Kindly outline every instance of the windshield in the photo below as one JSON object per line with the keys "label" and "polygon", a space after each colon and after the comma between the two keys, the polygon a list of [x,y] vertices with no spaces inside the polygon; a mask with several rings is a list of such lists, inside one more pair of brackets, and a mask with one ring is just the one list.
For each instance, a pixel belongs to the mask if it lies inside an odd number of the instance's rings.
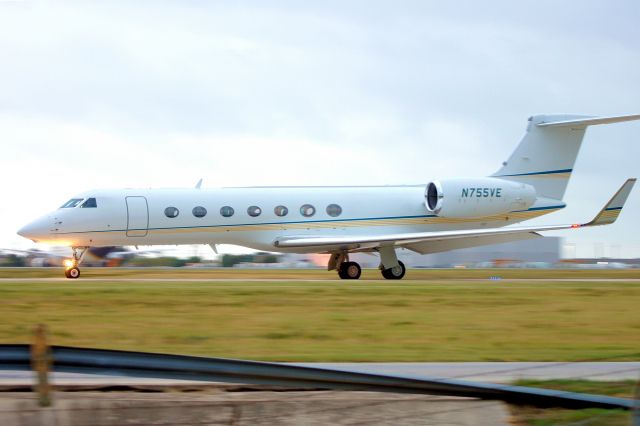
{"label": "windshield", "polygon": [[89,198],[84,201],[80,207],[81,208],[95,208],[97,207],[97,203],[95,198]]}
{"label": "windshield", "polygon": [[60,208],[73,208],[80,204],[83,200],[82,198],[75,198],[71,199],[62,205]]}

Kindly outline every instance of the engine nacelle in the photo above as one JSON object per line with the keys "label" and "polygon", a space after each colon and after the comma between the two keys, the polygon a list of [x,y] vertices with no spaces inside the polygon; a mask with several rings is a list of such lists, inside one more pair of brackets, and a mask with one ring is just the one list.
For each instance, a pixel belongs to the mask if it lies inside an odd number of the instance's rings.
{"label": "engine nacelle", "polygon": [[427,186],[425,192],[425,204],[428,211],[440,217],[453,218],[477,218],[501,214],[506,214],[515,210],[526,210],[536,201],[536,192],[534,187],[530,185],[496,178],[487,177],[485,178],[458,178],[432,181]]}

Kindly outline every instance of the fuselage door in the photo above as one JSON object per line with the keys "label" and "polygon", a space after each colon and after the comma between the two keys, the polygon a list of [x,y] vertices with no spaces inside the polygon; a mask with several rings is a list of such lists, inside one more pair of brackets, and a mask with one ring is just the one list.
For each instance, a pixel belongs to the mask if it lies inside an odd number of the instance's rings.
{"label": "fuselage door", "polygon": [[127,228],[126,235],[129,237],[145,237],[148,233],[149,215],[147,199],[143,196],[129,196],[125,198],[127,209]]}

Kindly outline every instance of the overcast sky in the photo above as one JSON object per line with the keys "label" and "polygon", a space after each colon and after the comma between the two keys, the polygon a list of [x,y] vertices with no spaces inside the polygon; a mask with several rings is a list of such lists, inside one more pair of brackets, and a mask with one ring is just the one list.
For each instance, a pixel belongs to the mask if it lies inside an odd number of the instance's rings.
{"label": "overcast sky", "polygon": [[[191,187],[202,177],[206,186],[239,185],[328,185],[425,183],[432,179],[454,176],[483,176],[493,173],[515,147],[524,132],[528,116],[540,113],[574,113],[592,115],[640,114],[640,1],[522,1],[264,2],[82,2],[72,3],[0,1],[0,181],[3,196],[0,247],[34,247],[14,232],[28,221],[57,207],[77,192],[104,187]],[[590,127],[565,198],[568,209],[535,221],[539,223],[568,223],[590,219],[626,178],[640,175],[640,122]],[[618,223],[610,227],[562,233],[576,248],[575,255],[640,256],[640,188],[635,189]]]}

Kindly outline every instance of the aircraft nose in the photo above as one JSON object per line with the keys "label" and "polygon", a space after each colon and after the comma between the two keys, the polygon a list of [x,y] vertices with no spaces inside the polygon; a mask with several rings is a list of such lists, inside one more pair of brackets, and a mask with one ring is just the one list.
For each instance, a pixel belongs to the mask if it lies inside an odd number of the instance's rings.
{"label": "aircraft nose", "polygon": [[39,219],[24,226],[18,230],[17,234],[25,238],[35,241],[42,238],[46,237],[49,233],[50,229],[48,222],[44,219]]}

